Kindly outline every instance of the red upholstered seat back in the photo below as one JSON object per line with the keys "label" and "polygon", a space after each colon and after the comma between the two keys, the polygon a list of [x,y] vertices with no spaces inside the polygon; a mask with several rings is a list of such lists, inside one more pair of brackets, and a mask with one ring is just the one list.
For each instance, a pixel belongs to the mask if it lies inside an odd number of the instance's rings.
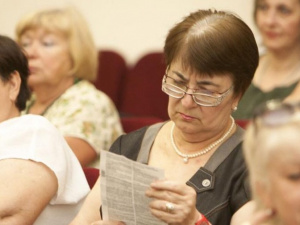
{"label": "red upholstered seat back", "polygon": [[94,84],[97,88],[107,94],[112,100],[117,108],[118,109],[120,108],[121,96],[124,80],[128,70],[125,59],[118,53],[111,50],[103,50],[99,52],[98,57],[99,61],[98,74],[97,78]]}
{"label": "red upholstered seat back", "polygon": [[99,169],[90,167],[84,167],[83,170],[86,177],[88,183],[91,189],[92,189],[94,185],[99,177],[100,172]]}
{"label": "red upholstered seat back", "polygon": [[169,118],[167,112],[168,96],[162,92],[161,87],[163,76],[165,72],[166,68],[163,57],[163,53],[159,52],[154,52],[146,55],[141,58],[137,62],[129,71],[126,77],[122,97],[122,101],[121,105],[120,110],[123,115],[128,115],[157,117],[165,120]]}

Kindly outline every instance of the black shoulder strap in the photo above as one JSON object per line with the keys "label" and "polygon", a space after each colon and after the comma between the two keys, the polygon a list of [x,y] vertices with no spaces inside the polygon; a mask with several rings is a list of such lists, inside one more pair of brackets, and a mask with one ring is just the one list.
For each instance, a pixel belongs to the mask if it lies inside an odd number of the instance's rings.
{"label": "black shoulder strap", "polygon": [[162,126],[165,122],[160,122],[162,123],[157,123],[153,125],[149,126],[144,136],[139,153],[136,161],[146,164],[148,163],[149,152],[158,132]]}
{"label": "black shoulder strap", "polygon": [[203,167],[212,172],[214,172],[222,162],[226,159],[239,143],[241,143],[244,134],[244,130],[238,126],[237,125],[237,129],[235,133],[225,142],[220,146],[214,154],[213,154],[205,165],[205,166]]}

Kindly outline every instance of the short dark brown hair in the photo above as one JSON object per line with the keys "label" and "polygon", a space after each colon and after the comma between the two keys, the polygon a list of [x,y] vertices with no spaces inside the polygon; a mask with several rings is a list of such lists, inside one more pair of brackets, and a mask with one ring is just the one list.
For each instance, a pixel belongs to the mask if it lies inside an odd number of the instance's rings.
{"label": "short dark brown hair", "polygon": [[165,43],[164,51],[166,64],[169,65],[176,60],[180,59],[184,68],[197,72],[199,74],[216,75],[221,76],[225,74],[231,74],[233,81],[235,95],[243,95],[250,84],[253,78],[256,69],[258,65],[259,56],[258,49],[255,38],[251,30],[242,20],[232,13],[222,11],[210,10],[199,10],[192,13],[186,17],[169,31]]}
{"label": "short dark brown hair", "polygon": [[29,75],[28,62],[26,57],[22,50],[18,45],[18,44],[8,37],[0,35],[0,79],[5,82],[9,81],[13,72],[17,71],[20,75],[21,81],[20,90],[15,103],[17,108],[21,111],[25,109],[27,100],[30,98],[30,91],[27,85],[27,79]]}

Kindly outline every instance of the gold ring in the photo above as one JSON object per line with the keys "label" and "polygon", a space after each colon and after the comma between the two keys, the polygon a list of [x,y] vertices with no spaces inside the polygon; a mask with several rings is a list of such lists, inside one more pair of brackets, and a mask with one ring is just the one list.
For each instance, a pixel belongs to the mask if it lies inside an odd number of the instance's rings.
{"label": "gold ring", "polygon": [[172,213],[175,207],[174,204],[173,204],[169,202],[167,202],[165,206],[166,207],[166,211],[169,213]]}

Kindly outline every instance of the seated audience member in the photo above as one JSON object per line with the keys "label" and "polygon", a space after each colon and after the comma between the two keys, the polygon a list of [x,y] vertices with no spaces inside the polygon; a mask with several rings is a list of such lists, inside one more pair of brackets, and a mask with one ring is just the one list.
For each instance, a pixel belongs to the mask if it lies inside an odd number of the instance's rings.
{"label": "seated audience member", "polygon": [[87,25],[82,16],[73,8],[65,8],[39,11],[28,15],[21,19],[16,28],[16,34],[18,43],[25,49],[29,62],[30,74],[28,83],[34,94],[28,103],[24,113],[41,115],[45,117],[53,124],[54,124],[63,135],[82,165],[87,166],[99,167],[99,159],[100,149],[108,150],[112,143],[119,135],[123,133],[118,113],[113,103],[106,94],[96,89],[90,81],[96,79],[97,65],[97,51]]}
{"label": "seated audience member", "polygon": [[264,48],[260,57],[259,64],[252,83],[239,103],[237,111],[233,113],[234,118],[239,119],[251,119],[254,108],[258,105],[264,102],[272,99],[300,100],[300,44],[300,0],[254,0],[254,17],[255,23],[260,33]]}
{"label": "seated audience member", "polygon": [[[250,195],[247,180],[247,171],[242,150],[243,129],[236,125],[231,115],[241,97],[251,82],[258,63],[258,50],[254,36],[251,30],[241,19],[229,12],[210,10],[200,10],[190,14],[170,30],[165,41],[164,52],[168,67],[162,81],[162,90],[169,96],[168,111],[170,120],[123,135],[117,139],[110,149],[114,153],[123,155],[129,158],[164,170],[166,179],[152,183],[150,188],[145,194],[152,199],[149,208],[152,214],[160,220],[168,224],[185,225],[205,224],[222,225],[229,225],[233,216],[237,218],[236,225],[245,219],[239,215],[243,212],[248,210]],[[84,225],[100,219],[99,209],[101,204],[99,184],[96,184],[76,218],[72,221],[72,225]],[[98,224],[116,224],[106,221],[99,221]]]}
{"label": "seated audience member", "polygon": [[244,224],[253,225],[296,225],[300,224],[300,150],[299,146],[300,132],[300,101],[296,104],[283,103],[273,100],[258,108],[255,112],[253,121],[248,127],[245,135],[244,148],[246,160],[249,169],[251,186],[253,193],[253,197],[255,201],[254,210],[257,215],[253,216],[252,220]]}
{"label": "seated audience member", "polygon": [[36,115],[26,115],[20,116],[20,111],[24,109],[27,101],[30,96],[30,92],[27,86],[27,78],[29,73],[28,64],[26,57],[17,44],[9,38],[4,36],[0,36],[0,148],[0,225],[53,225],[68,224],[74,217],[79,210],[85,197],[89,191],[89,187],[85,178],[81,165],[61,134],[48,120],[43,117]]}

